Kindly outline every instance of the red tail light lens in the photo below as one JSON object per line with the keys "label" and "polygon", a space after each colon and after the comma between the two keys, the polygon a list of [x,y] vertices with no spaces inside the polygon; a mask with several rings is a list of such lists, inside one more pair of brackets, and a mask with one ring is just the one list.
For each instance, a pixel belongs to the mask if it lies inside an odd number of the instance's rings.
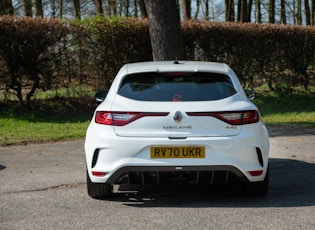
{"label": "red tail light lens", "polygon": [[119,126],[123,126],[128,124],[142,117],[151,116],[166,116],[170,113],[165,113],[145,112],[117,112],[101,111],[97,111],[95,117],[95,122],[99,124],[108,125]]}
{"label": "red tail light lens", "polygon": [[215,113],[214,117],[215,117],[229,124],[234,125],[239,125],[255,123],[259,121],[259,115],[258,111],[254,111],[247,111],[229,112],[225,112],[219,113],[221,112]]}
{"label": "red tail light lens", "polygon": [[249,171],[250,175],[253,176],[258,176],[262,175],[263,171],[264,170],[259,170],[255,171]]}
{"label": "red tail light lens", "polygon": [[141,113],[115,113],[103,111],[98,111],[96,112],[95,121],[96,123],[106,125],[112,125],[121,126],[126,125],[126,124],[131,122],[139,117]]}
{"label": "red tail light lens", "polygon": [[250,110],[248,111],[242,111],[222,112],[188,112],[187,114],[190,116],[211,116],[221,120],[231,125],[239,125],[255,123],[259,121],[260,119],[258,111],[254,110]]}
{"label": "red tail light lens", "polygon": [[102,172],[92,171],[92,175],[95,176],[102,177],[106,175],[108,173],[106,172]]}

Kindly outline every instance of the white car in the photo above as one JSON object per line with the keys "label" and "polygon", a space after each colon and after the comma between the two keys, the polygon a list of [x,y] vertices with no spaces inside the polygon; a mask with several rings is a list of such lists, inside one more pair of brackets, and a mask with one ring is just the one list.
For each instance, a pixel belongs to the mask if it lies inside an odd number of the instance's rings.
{"label": "white car", "polygon": [[251,91],[244,91],[236,75],[228,65],[220,63],[185,61],[163,61],[126,64],[121,68],[108,91],[101,91],[95,95],[96,100],[101,102],[95,112],[86,134],[85,148],[87,169],[87,184],[88,194],[94,198],[101,198],[111,196],[113,184],[129,183],[134,184],[189,183],[227,183],[231,181],[238,181],[249,194],[260,196],[266,195],[268,188],[268,171],[269,139],[267,130],[261,119],[258,109],[248,98],[254,95]]}

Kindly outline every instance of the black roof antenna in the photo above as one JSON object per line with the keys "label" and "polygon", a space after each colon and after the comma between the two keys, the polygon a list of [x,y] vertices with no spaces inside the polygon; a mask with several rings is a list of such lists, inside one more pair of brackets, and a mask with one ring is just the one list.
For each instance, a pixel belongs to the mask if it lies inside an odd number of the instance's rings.
{"label": "black roof antenna", "polygon": [[176,57],[175,60],[173,64],[180,64],[177,59]]}

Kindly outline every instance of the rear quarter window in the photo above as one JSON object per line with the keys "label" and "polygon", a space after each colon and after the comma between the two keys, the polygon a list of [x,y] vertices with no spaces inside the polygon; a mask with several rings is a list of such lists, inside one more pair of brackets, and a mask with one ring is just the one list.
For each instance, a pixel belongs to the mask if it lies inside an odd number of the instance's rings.
{"label": "rear quarter window", "polygon": [[144,101],[210,101],[223,99],[234,95],[236,92],[230,79],[227,75],[214,73],[182,73],[184,72],[176,73],[157,73],[152,73],[132,74],[124,77],[118,91],[119,95],[130,99]]}

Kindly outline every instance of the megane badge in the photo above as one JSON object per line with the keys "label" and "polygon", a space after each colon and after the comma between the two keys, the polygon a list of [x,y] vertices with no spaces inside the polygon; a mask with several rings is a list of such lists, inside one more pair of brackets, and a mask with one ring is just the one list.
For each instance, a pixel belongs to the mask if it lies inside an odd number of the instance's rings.
{"label": "megane badge", "polygon": [[176,122],[180,122],[182,119],[183,118],[181,113],[178,111],[176,111],[176,112],[173,117],[173,118],[175,121]]}

